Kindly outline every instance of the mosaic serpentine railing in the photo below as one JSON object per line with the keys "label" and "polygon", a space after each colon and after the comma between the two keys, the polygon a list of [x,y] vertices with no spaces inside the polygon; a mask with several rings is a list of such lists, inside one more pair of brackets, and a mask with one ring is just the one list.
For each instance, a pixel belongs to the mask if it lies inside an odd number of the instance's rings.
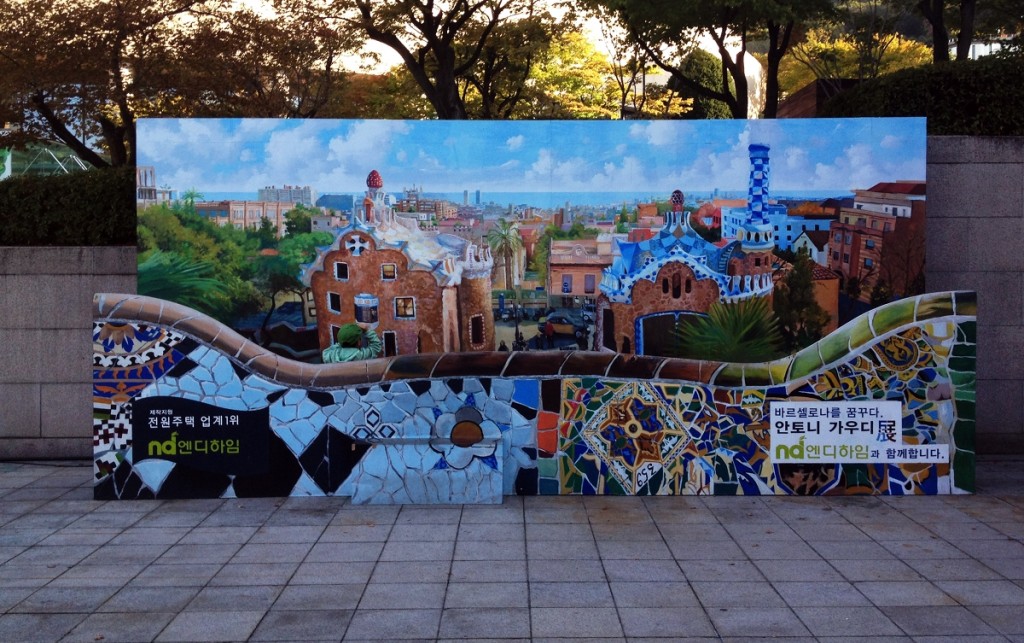
{"label": "mosaic serpentine railing", "polygon": [[[925,494],[974,491],[975,293],[951,292],[917,296],[877,308],[793,356],[764,364],[736,364],[605,353],[560,351],[420,354],[325,366],[300,363],[270,353],[208,317],[175,303],[134,295],[98,294],[93,303],[95,496],[100,499],[317,495],[350,496],[357,503],[499,503],[506,494]],[[905,443],[948,445],[949,460],[929,463],[784,464],[771,461],[768,411],[772,401],[901,400]]]}

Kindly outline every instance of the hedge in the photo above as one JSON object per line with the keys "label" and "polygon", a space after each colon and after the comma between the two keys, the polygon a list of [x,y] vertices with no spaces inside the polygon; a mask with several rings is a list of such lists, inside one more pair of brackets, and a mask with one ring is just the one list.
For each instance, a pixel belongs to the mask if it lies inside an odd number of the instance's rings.
{"label": "hedge", "polygon": [[948,62],[904,70],[862,83],[832,98],[823,105],[819,115],[825,117],[886,116],[924,116],[928,118],[927,129],[929,135],[1024,136],[1024,56],[1012,57],[988,57],[973,61]]}
{"label": "hedge", "polygon": [[0,181],[0,246],[79,246],[134,245],[136,240],[135,174],[132,167],[98,169],[58,176],[19,176]]}

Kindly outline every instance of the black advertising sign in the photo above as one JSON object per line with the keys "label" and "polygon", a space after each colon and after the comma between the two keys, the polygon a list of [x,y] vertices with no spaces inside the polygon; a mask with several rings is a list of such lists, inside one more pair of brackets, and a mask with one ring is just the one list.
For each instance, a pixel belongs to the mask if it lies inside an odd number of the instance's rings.
{"label": "black advertising sign", "polygon": [[137,462],[152,458],[167,460],[210,472],[239,475],[263,473],[267,470],[269,434],[269,408],[251,411],[226,409],[200,402],[181,398],[155,396],[134,399],[132,407],[133,445],[133,460]]}

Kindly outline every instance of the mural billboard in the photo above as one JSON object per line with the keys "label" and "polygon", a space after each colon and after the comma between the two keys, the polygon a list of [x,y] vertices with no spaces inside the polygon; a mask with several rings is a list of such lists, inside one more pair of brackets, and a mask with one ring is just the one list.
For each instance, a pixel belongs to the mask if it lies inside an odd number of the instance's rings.
{"label": "mural billboard", "polygon": [[139,293],[175,301],[207,313],[254,342],[285,357],[313,363],[362,357],[345,351],[339,335],[359,324],[351,344],[378,356],[490,350],[574,349],[739,362],[767,362],[809,345],[875,305],[924,292],[925,119],[844,119],[721,121],[402,121],[143,119],[138,124],[138,163],[155,189],[139,199]]}

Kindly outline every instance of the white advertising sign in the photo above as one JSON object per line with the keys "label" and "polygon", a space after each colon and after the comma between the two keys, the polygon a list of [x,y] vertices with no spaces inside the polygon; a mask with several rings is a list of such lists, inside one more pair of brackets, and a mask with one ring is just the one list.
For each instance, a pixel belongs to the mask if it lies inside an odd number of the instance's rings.
{"label": "white advertising sign", "polygon": [[771,402],[770,407],[771,458],[775,463],[932,463],[949,461],[948,444],[915,445],[902,443],[902,404],[898,401],[842,401],[838,402]]}

